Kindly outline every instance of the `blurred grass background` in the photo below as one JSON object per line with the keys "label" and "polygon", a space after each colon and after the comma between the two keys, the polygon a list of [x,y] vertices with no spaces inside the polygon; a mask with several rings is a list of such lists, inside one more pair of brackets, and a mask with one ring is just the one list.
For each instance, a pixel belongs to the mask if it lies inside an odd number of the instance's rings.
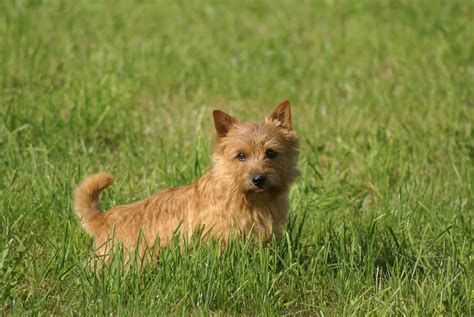
{"label": "blurred grass background", "polygon": [[[0,299],[3,314],[183,314],[187,313],[348,315],[353,314],[472,314],[472,244],[474,127],[474,4],[469,1],[160,1],[8,1],[0,1],[0,209],[1,216]],[[209,167],[214,134],[211,111],[217,108],[247,120],[259,121],[285,98],[291,100],[294,126],[302,142],[300,165],[303,173],[291,193],[291,220],[288,238],[282,245],[264,246],[250,250],[238,243],[221,259],[212,248],[181,255],[169,251],[155,267],[130,273],[119,269],[109,273],[89,271],[86,264],[93,244],[79,226],[71,208],[72,191],[84,176],[103,169],[117,176],[115,185],[102,195],[103,208],[140,199],[160,189],[190,183]]]}

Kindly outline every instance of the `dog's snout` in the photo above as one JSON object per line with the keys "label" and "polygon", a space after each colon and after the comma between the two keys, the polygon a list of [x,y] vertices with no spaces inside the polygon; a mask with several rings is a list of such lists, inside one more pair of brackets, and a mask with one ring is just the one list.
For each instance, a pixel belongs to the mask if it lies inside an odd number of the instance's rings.
{"label": "dog's snout", "polygon": [[264,175],[257,175],[252,178],[252,183],[256,186],[260,188],[264,186],[266,181],[266,176]]}

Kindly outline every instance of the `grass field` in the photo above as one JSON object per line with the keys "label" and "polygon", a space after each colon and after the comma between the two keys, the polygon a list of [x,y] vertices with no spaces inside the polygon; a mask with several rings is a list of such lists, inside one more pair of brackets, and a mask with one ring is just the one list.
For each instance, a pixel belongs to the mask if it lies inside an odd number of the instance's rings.
{"label": "grass field", "polygon": [[[473,315],[473,252],[472,248],[474,119],[474,1],[158,1],[5,1],[0,1],[0,302],[2,315],[46,314],[83,315],[245,314],[258,315]],[[123,268],[117,260],[108,271],[95,271],[87,265],[93,242],[80,227],[72,209],[71,197],[76,185],[88,174],[104,170],[116,175],[116,183],[102,195],[103,208],[143,198],[160,189],[190,183],[209,167],[214,133],[211,112],[215,107],[247,120],[261,120],[278,102],[287,99],[293,104],[293,122],[302,142],[300,165],[302,174],[291,192],[290,222],[283,242],[254,247],[236,240],[221,257],[216,246],[180,253],[173,249],[164,251],[157,265]]]}

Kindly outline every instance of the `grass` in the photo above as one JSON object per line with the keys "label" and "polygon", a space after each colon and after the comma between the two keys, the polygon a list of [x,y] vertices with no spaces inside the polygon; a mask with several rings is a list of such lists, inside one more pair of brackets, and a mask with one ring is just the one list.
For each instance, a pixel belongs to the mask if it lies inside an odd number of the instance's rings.
{"label": "grass", "polygon": [[[74,4],[60,1],[9,1],[0,1],[0,302],[2,315],[46,314],[67,315],[261,314],[266,315],[473,315],[473,255],[472,250],[474,118],[474,4],[468,1],[215,1],[81,1]],[[284,98],[292,101],[294,126],[301,139],[301,176],[291,192],[290,224],[282,242],[250,248],[245,241],[235,241],[222,257],[214,245],[181,254],[173,249],[162,251],[161,260],[154,266],[123,268],[119,258],[108,272],[91,270],[87,265],[93,241],[82,231],[72,211],[71,198],[75,186],[88,174],[104,170],[116,175],[116,184],[102,195],[103,208],[140,199],[159,189],[191,182],[209,167],[214,132],[210,112],[216,107],[247,120],[259,120]]]}

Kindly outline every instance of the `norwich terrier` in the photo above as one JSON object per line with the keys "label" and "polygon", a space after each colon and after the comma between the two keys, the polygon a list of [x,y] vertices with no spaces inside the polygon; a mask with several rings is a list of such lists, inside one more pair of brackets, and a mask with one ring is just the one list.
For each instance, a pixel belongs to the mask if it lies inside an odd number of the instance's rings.
{"label": "norwich terrier", "polygon": [[205,239],[218,238],[225,245],[230,234],[234,233],[245,236],[251,235],[265,241],[270,239],[272,235],[280,236],[287,217],[289,188],[299,174],[297,163],[299,152],[299,144],[296,134],[292,129],[290,106],[289,101],[284,101],[267,117],[264,123],[240,123],[236,118],[216,109],[213,114],[217,137],[214,148],[212,168],[195,182],[190,185],[160,191],[145,199],[131,204],[115,207],[104,213],[99,210],[99,194],[112,183],[112,177],[104,172],[88,177],[75,192],[74,207],[82,222],[84,228],[95,240],[97,254],[105,256],[114,243],[120,243],[127,250],[138,250],[142,255],[153,248],[155,244],[162,248],[172,241],[173,235],[177,232],[182,239],[189,239],[199,231]]}

